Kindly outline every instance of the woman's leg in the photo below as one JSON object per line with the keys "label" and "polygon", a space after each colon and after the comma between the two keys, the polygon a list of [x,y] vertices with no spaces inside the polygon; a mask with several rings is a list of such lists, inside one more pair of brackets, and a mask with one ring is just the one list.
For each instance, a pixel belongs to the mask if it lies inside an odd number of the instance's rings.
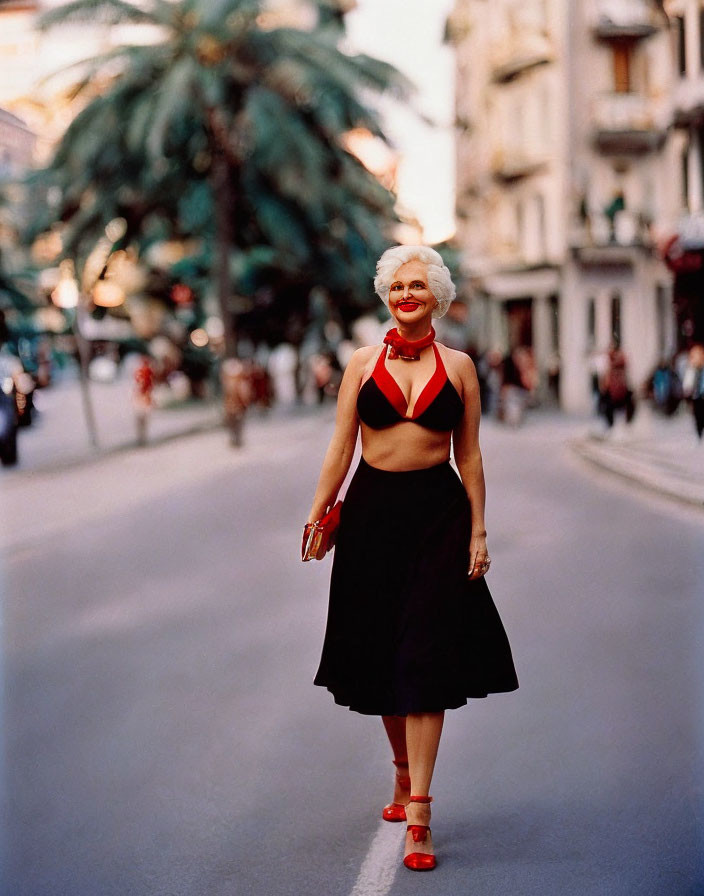
{"label": "woman's leg", "polygon": [[428,796],[444,720],[444,711],[434,713],[419,713],[409,714],[406,720],[406,741],[413,795]]}
{"label": "woman's leg", "polygon": [[[409,714],[406,721],[406,739],[411,780],[411,792],[414,797],[428,797],[444,719],[444,712]],[[415,832],[409,830],[406,836],[405,857],[412,854],[433,855],[433,844],[429,834],[417,828]],[[429,802],[410,802],[406,809],[408,825],[429,826],[431,812]],[[408,859],[412,864],[414,859]]]}
{"label": "woman's leg", "polygon": [[410,785],[408,767],[408,758],[406,740],[406,716],[381,716],[391,746],[397,771],[395,776],[393,802],[384,807],[383,816],[387,821],[405,821],[405,813],[401,807],[407,805],[410,795]]}
{"label": "woman's leg", "polygon": [[393,752],[394,760],[400,762],[407,762],[406,729],[406,716],[382,716],[382,720]]}

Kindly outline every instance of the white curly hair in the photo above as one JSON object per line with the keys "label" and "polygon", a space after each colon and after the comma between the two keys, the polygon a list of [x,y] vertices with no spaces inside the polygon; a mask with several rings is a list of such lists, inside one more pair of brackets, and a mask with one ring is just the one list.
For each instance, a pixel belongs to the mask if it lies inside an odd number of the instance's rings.
{"label": "white curly hair", "polygon": [[428,285],[438,303],[432,314],[432,318],[442,318],[457,294],[449,270],[436,250],[426,246],[399,245],[392,247],[384,252],[377,262],[374,283],[375,291],[387,307],[389,307],[389,292],[396,273],[402,265],[412,260],[419,260],[427,265],[428,273]]}

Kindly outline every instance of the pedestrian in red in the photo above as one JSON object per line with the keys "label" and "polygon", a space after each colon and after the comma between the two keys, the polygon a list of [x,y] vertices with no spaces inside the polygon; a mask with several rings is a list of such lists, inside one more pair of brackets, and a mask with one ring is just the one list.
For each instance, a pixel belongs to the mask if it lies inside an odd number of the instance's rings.
{"label": "pedestrian in red", "polygon": [[133,404],[135,412],[138,445],[143,446],[147,441],[148,422],[153,404],[152,394],[154,383],[154,372],[148,355],[143,355],[139,365],[134,373],[135,388],[133,394]]}
{"label": "pedestrian in red", "polygon": [[601,394],[600,398],[601,408],[609,428],[613,426],[615,410],[625,410],[626,423],[630,423],[635,413],[635,404],[633,392],[629,387],[627,372],[627,360],[625,354],[619,346],[613,344],[609,350],[608,359],[608,367],[601,384]]}

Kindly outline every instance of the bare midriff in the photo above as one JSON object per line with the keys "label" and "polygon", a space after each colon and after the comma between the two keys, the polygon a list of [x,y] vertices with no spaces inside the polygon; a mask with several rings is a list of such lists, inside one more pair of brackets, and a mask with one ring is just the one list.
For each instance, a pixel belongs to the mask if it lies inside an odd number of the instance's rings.
{"label": "bare midriff", "polygon": [[409,420],[400,422],[382,430],[375,430],[361,423],[362,454],[365,461],[375,468],[395,472],[426,468],[445,462],[449,459],[451,434],[447,432],[434,432]]}

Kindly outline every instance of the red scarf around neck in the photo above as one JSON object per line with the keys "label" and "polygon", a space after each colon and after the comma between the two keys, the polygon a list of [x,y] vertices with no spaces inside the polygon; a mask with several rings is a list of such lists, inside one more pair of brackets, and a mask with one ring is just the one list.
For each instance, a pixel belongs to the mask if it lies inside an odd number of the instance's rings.
{"label": "red scarf around neck", "polygon": [[385,345],[390,345],[390,350],[388,356],[389,360],[400,358],[404,360],[419,360],[421,351],[431,345],[434,341],[436,335],[434,330],[431,326],[430,332],[424,337],[419,340],[413,341],[407,340],[399,334],[396,328],[389,329],[383,341]]}

